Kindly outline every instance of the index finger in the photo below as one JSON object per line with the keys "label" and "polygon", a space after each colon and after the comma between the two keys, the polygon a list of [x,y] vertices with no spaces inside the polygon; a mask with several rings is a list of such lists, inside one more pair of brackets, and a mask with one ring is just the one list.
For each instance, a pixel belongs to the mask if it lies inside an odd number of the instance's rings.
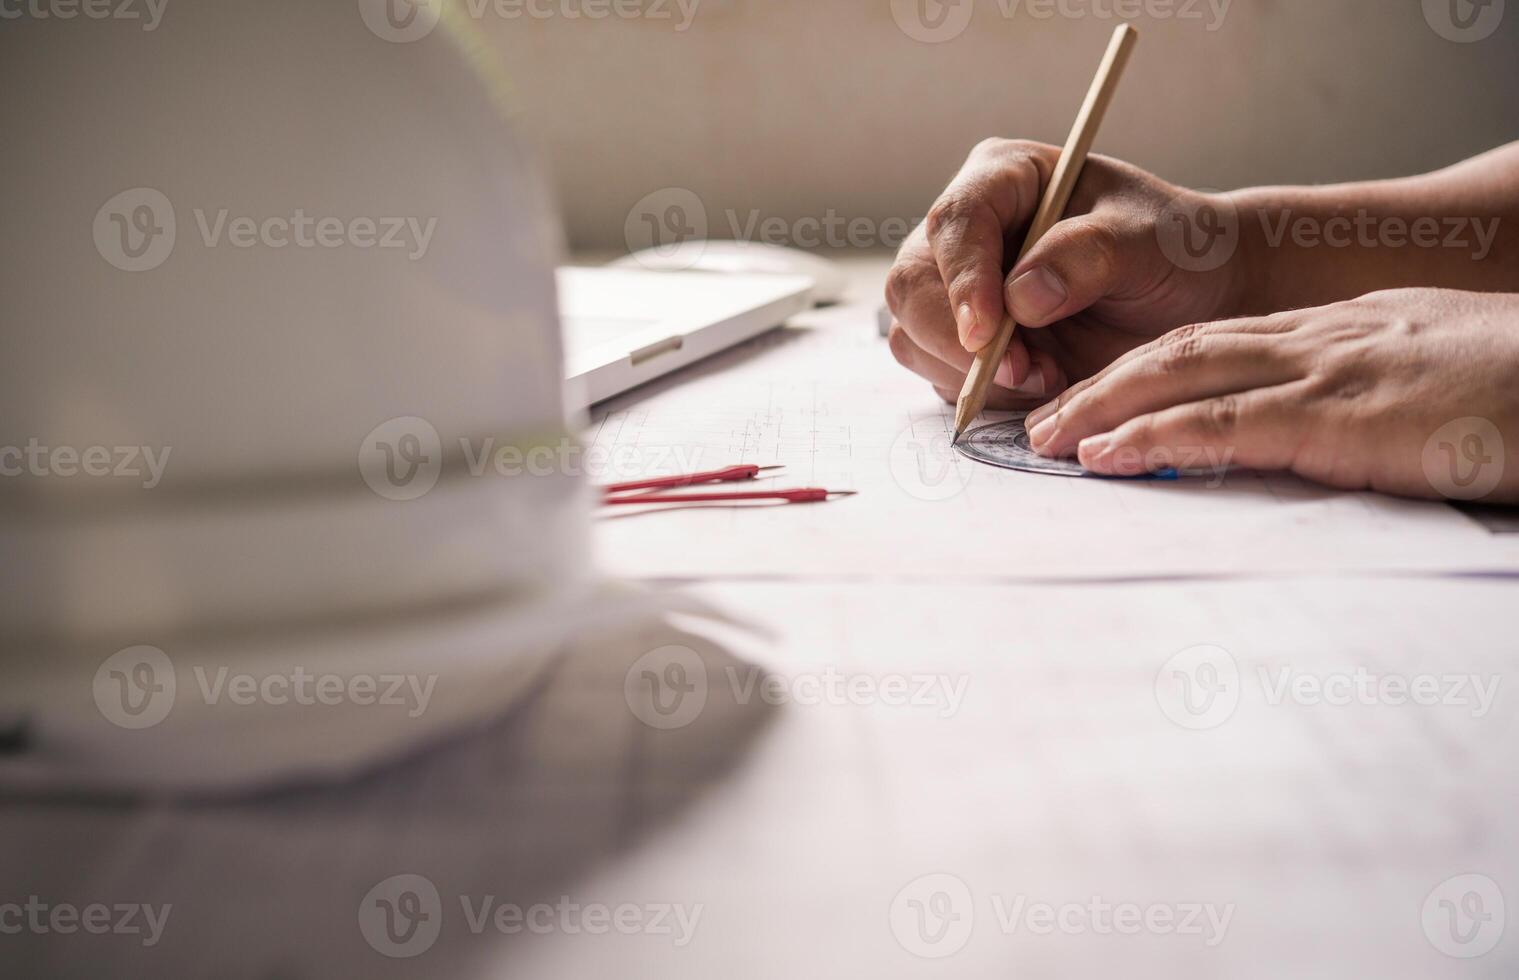
{"label": "index finger", "polygon": [[[937,360],[950,366],[960,373],[962,384],[975,359],[958,341],[953,314],[943,279],[928,242],[925,229],[919,226],[904,244],[887,280],[887,302],[894,316],[917,346]],[[1021,389],[1030,379],[1031,358],[1024,344],[1016,336],[1000,369],[997,384],[1007,389]],[[1057,389],[1042,386],[1024,392],[1034,396],[1050,393]]]}
{"label": "index finger", "polygon": [[1007,315],[1004,297],[1007,232],[1028,223],[1038,206],[1040,192],[1059,154],[1057,148],[1025,142],[990,140],[979,145],[928,214],[925,228],[932,253],[944,282],[962,346],[973,354],[993,341]]}

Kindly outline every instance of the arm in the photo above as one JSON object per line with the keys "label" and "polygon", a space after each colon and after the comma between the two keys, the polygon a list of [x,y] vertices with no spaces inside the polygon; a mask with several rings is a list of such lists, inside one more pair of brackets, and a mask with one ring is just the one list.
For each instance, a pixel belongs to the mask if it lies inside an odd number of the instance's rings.
{"label": "arm", "polygon": [[1519,292],[1519,145],[1519,141],[1435,173],[1403,179],[1316,187],[1273,187],[1246,189],[1222,197],[1236,211],[1241,224],[1241,262],[1246,312],[1268,313],[1347,300],[1379,290],[1420,286],[1483,292]]}

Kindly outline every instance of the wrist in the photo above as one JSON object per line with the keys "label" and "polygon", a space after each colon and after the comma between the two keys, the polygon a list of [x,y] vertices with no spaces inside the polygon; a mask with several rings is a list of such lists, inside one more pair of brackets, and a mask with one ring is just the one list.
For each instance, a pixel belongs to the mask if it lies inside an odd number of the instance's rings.
{"label": "wrist", "polygon": [[1236,315],[1263,315],[1312,304],[1303,301],[1300,278],[1290,270],[1294,266],[1290,236],[1282,233],[1302,210],[1300,203],[1292,199],[1290,188],[1253,188],[1218,194],[1215,206],[1238,225],[1239,241],[1235,259],[1227,265],[1232,278],[1229,286]]}

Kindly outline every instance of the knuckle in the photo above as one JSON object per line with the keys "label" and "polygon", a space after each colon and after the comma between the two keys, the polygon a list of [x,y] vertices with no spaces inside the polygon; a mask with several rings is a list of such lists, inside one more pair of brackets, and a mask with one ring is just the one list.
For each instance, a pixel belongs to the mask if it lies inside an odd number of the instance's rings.
{"label": "knuckle", "polygon": [[1207,358],[1207,348],[1203,337],[1194,335],[1169,342],[1160,352],[1159,369],[1163,374],[1173,374],[1184,373],[1198,367]]}
{"label": "knuckle", "polygon": [[1204,435],[1216,438],[1227,438],[1233,435],[1237,428],[1239,416],[1239,402],[1235,396],[1225,396],[1208,401],[1202,408],[1200,422]]}
{"label": "knuckle", "polygon": [[1039,200],[1047,177],[1042,156],[1030,144],[1011,152],[1009,162],[1004,171],[1004,180],[1014,197],[1033,213],[1033,208]]}
{"label": "knuckle", "polygon": [[1051,177],[1061,150],[1028,140],[1016,140],[1011,143],[1004,152],[1014,170],[1020,190],[1025,193],[1032,192],[1034,196],[1030,201],[1037,200],[1039,190],[1047,179]]}
{"label": "knuckle", "polygon": [[1378,387],[1378,378],[1375,371],[1367,366],[1363,359],[1340,354],[1321,359],[1319,369],[1309,376],[1306,394],[1322,405],[1358,405]]}
{"label": "knuckle", "polygon": [[[947,285],[947,290],[952,307],[957,307],[960,302],[971,298],[978,288],[983,283],[984,277],[980,268],[973,264],[968,264],[955,273]],[[1000,291],[1001,285],[1000,280],[995,282],[995,290]]]}
{"label": "knuckle", "polygon": [[1088,395],[1091,385],[1088,381],[1068,388],[1053,399],[1055,407],[1053,414],[1060,418],[1059,427],[1079,430],[1085,422],[1089,409],[1095,404],[1093,396]]}
{"label": "knuckle", "polygon": [[1132,183],[1143,179],[1146,175],[1138,168],[1122,160],[1102,154],[1092,153],[1088,158],[1082,174],[1082,183],[1091,185],[1094,191],[1100,194],[1122,185],[1127,182]]}
{"label": "knuckle", "polygon": [[1159,435],[1154,415],[1147,415],[1130,421],[1119,428],[1115,435],[1115,442],[1120,448],[1129,452],[1146,452],[1155,445]]}
{"label": "knuckle", "polygon": [[926,218],[925,225],[930,239],[937,239],[949,229],[965,225],[980,205],[972,198],[960,191],[942,196],[931,208]]}
{"label": "knuckle", "polygon": [[1296,331],[1307,325],[1310,321],[1310,317],[1306,315],[1306,311],[1297,309],[1276,312],[1266,317],[1262,321],[1272,326],[1280,326],[1286,331]]}
{"label": "knuckle", "polygon": [[1068,392],[1058,397],[1056,412],[1060,420],[1056,426],[1074,431],[1080,429],[1086,419],[1089,400]]}
{"label": "knuckle", "polygon": [[896,316],[900,313],[907,292],[910,288],[909,277],[905,264],[900,261],[889,270],[885,287],[885,299],[888,307]]}
{"label": "knuckle", "polygon": [[971,160],[988,160],[1000,158],[1006,154],[1008,150],[1015,146],[1017,141],[996,137],[991,137],[982,140],[976,144],[969,156]]}
{"label": "knuckle", "polygon": [[1162,349],[1170,345],[1182,343],[1198,338],[1201,334],[1201,324],[1190,324],[1172,331],[1160,340],[1159,345]]}
{"label": "knuckle", "polygon": [[900,316],[920,287],[925,274],[925,266],[919,261],[899,261],[889,272],[886,285],[886,302],[894,315]]}
{"label": "knuckle", "polygon": [[913,343],[905,330],[900,323],[894,323],[888,336],[889,347],[894,358],[903,367],[911,368],[913,363]]}
{"label": "knuckle", "polygon": [[1117,267],[1121,242],[1119,233],[1111,223],[1094,217],[1075,218],[1072,232],[1074,239],[1080,243],[1084,261],[1104,279]]}
{"label": "knuckle", "polygon": [[1023,139],[1004,139],[987,141],[997,143],[1000,157],[1021,160],[1031,160],[1038,156],[1047,149],[1044,145],[1031,140]]}

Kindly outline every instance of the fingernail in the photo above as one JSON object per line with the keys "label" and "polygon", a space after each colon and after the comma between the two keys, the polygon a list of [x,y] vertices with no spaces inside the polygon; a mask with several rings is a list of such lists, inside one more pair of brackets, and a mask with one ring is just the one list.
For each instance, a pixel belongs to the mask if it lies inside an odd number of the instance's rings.
{"label": "fingernail", "polygon": [[1031,444],[1037,448],[1046,443],[1055,433],[1056,425],[1056,419],[1052,416],[1035,424],[1028,432]]}
{"label": "fingernail", "polygon": [[979,351],[990,338],[977,341],[981,330],[981,326],[975,312],[969,304],[961,304],[956,311],[957,328],[962,345],[969,351],[973,353]]}
{"label": "fingernail", "polygon": [[1025,273],[1014,280],[1009,289],[1010,311],[1015,319],[1022,323],[1042,323],[1055,313],[1067,300],[1068,292],[1062,281],[1046,267],[1039,267]]}
{"label": "fingernail", "polygon": [[1025,421],[1026,425],[1032,429],[1051,416],[1055,414],[1059,404],[1058,399],[1046,404],[1029,413]]}
{"label": "fingernail", "polygon": [[1020,393],[1034,397],[1043,396],[1046,392],[1046,387],[1042,373],[1037,368],[1030,373],[1024,384],[1015,389]]}
{"label": "fingernail", "polygon": [[1105,434],[1084,439],[1078,447],[1078,458],[1082,465],[1090,469],[1099,469],[1113,453],[1114,443],[1110,435]]}

